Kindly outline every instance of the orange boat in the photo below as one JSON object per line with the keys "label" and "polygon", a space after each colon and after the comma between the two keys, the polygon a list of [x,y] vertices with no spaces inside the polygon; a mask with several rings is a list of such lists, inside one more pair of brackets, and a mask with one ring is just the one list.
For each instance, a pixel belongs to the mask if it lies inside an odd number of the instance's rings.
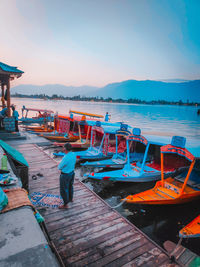
{"label": "orange boat", "polygon": [[78,137],[70,135],[67,137],[66,135],[66,137],[63,135],[48,135],[50,136],[42,134],[39,136],[41,136],[49,140],[60,142],[65,142],[63,141],[68,142],[68,141],[72,142],[78,140]]}
{"label": "orange boat", "polygon": [[[151,189],[134,195],[129,195],[123,200],[128,203],[139,204],[157,205],[180,204],[184,203],[189,202],[198,198],[200,198],[200,178],[199,173],[193,181],[189,182],[190,175],[193,169],[195,162],[195,157],[185,148],[185,144],[186,140],[184,137],[180,137],[174,136],[172,139],[171,145],[161,146],[161,180],[156,183],[155,187]],[[164,153],[173,153],[177,154],[186,159],[191,163],[189,168],[186,172],[186,177],[180,179],[180,175],[174,178],[170,177],[171,178],[164,179]]]}
{"label": "orange boat", "polygon": [[195,238],[200,237],[200,215],[197,217],[191,222],[179,231],[179,237],[182,238]]}
{"label": "orange boat", "polygon": [[45,128],[45,126],[44,125],[36,126],[29,126],[25,125],[27,126],[20,126],[26,130],[41,130]]}
{"label": "orange boat", "polygon": [[48,133],[49,132],[50,133],[54,131],[55,130],[49,127],[45,128],[47,127],[40,129],[34,129],[32,130],[36,133]]}

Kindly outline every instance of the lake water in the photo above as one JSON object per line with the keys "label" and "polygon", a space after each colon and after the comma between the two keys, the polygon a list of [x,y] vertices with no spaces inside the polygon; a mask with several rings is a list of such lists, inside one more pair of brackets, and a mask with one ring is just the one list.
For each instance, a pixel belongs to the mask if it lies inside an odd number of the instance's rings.
{"label": "lake water", "polygon": [[[143,133],[156,133],[170,135],[179,135],[184,136],[188,138],[192,137],[199,141],[200,135],[200,117],[197,113],[197,107],[184,106],[160,105],[141,105],[108,103],[86,102],[76,101],[56,100],[24,99],[16,98],[12,98],[13,103],[16,104],[18,112],[19,112],[21,116],[21,109],[23,105],[29,108],[34,108],[49,109],[62,114],[68,114],[70,109],[75,110],[86,112],[99,114],[104,115],[108,112],[111,116],[111,121],[116,121],[125,122],[135,127],[140,127]],[[29,115],[35,115],[35,112],[31,114],[31,111]]]}
{"label": "lake water", "polygon": [[[12,102],[17,106],[16,109],[20,112],[23,105],[29,108],[34,108],[49,109],[62,114],[68,114],[70,109],[80,111],[105,115],[106,112],[110,112],[112,121],[119,121],[127,123],[135,127],[141,128],[143,134],[148,133],[173,136],[178,135],[194,139],[199,145],[200,139],[200,117],[197,113],[197,107],[179,106],[145,105],[135,105],[106,103],[82,102],[59,100],[55,101],[51,100],[25,99],[12,98]],[[163,207],[142,207],[129,204],[125,204],[117,209],[120,213],[137,226],[145,233],[162,246],[164,241],[171,240],[178,243],[178,231],[198,215],[200,214],[199,201],[184,205]],[[107,202],[112,206],[114,206],[120,203],[120,199],[126,197],[127,195],[137,193],[153,187],[155,183],[146,183],[122,184],[120,183],[107,186],[95,181],[91,181],[85,180],[86,185],[102,197]],[[183,241],[184,245],[200,255],[200,247],[199,240]],[[31,114],[29,115],[35,115],[35,112]],[[76,171],[79,173],[80,169]]]}

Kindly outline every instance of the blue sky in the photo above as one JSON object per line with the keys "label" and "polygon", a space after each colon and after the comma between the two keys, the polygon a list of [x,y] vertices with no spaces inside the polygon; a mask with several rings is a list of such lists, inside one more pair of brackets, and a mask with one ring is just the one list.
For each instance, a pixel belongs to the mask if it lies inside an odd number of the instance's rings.
{"label": "blue sky", "polygon": [[70,0],[0,0],[1,18],[1,31],[0,40],[1,62],[16,66],[25,71],[23,77],[17,80],[16,84],[37,84],[60,83],[66,85],[83,85],[102,86],[114,82],[131,79],[142,80],[149,79],[154,80],[179,78],[184,79],[200,79],[200,0]]}

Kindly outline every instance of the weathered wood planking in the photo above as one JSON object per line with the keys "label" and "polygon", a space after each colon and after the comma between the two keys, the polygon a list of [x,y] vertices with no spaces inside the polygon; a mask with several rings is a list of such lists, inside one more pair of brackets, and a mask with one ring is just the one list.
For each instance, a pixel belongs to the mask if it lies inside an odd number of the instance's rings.
{"label": "weathered wood planking", "polygon": [[[110,207],[93,192],[90,190],[81,182],[76,177],[74,185],[74,201],[69,204],[69,209],[63,210],[40,207],[38,209],[44,217],[49,234],[64,262],[66,266],[158,266],[168,266],[170,263],[168,255],[158,246],[148,238],[138,229],[124,218],[116,211]],[[29,164],[29,177],[30,193],[35,192],[45,192],[55,194],[59,194],[59,172],[56,167],[58,164],[36,145],[26,144],[16,147],[24,156],[27,160]],[[39,173],[43,175],[38,177],[36,181],[31,177]]]}

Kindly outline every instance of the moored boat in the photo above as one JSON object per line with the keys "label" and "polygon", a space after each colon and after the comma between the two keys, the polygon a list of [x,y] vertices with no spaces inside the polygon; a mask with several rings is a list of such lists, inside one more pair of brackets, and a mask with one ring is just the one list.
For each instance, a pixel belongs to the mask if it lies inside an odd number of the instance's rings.
{"label": "moored boat", "polygon": [[[45,109],[25,108],[27,107],[23,106],[22,111],[22,118],[19,119],[19,122],[27,124],[32,123],[38,123],[42,124],[43,123],[50,122],[54,121],[54,111]],[[29,111],[33,112],[36,111],[37,113],[35,117],[28,117],[28,115]],[[26,112],[25,114],[24,116],[24,112]]]}
{"label": "moored boat", "polygon": [[[140,130],[139,132],[131,135],[127,137],[127,141],[132,143],[132,144],[136,143],[140,143],[140,150],[135,152],[142,152],[141,155],[136,153],[133,157],[132,162],[131,162],[129,153],[130,155],[129,149],[127,152],[127,162],[123,169],[111,171],[95,173],[90,173],[88,177],[94,179],[103,180],[107,180],[115,182],[148,182],[158,180],[161,178],[160,153],[160,147],[165,144],[168,139],[169,142],[169,138],[165,138],[161,137],[160,141],[158,136],[157,139],[149,137],[148,135],[148,139],[140,134]],[[177,171],[181,166],[176,165],[176,168],[171,166],[175,158],[173,157],[168,157],[168,161],[165,165],[165,174],[169,176],[171,174]],[[140,156],[138,159],[138,155]]]}
{"label": "moored boat", "polygon": [[138,137],[142,138],[140,134],[141,130],[139,128],[135,128],[134,127],[132,135],[130,130],[126,130],[127,127],[127,129],[131,129],[131,127],[127,125],[122,125],[123,129],[118,130],[116,133],[116,146],[115,153],[111,159],[102,160],[82,163],[81,165],[88,168],[119,168],[117,169],[123,168],[126,163],[132,163],[137,161],[142,160],[142,159],[144,155],[142,147],[143,146],[142,142],[138,141],[139,139]]}
{"label": "moored boat", "polygon": [[[98,121],[95,123],[97,124],[92,127],[91,134],[90,146],[87,150],[75,152],[77,158],[80,159],[85,159],[92,160],[103,159],[111,157],[115,152],[115,135],[116,131],[120,129],[121,124],[119,123],[107,123]],[[60,152],[58,153],[54,153],[54,155],[59,156],[64,156],[64,152]]]}
{"label": "moored boat", "polygon": [[79,139],[78,126],[78,122],[85,119],[84,117],[76,116],[72,116],[56,115],[54,121],[54,131],[52,132],[41,133],[40,136],[52,141],[62,142],[66,142],[70,141],[73,142]]}
{"label": "moored boat", "polygon": [[[76,144],[72,146],[75,148],[86,148],[88,147],[90,143],[89,143],[91,128],[89,124],[89,120],[86,119],[87,116],[94,118],[99,117],[97,118],[102,118],[103,116],[101,115],[86,113],[75,111],[70,111],[70,115],[69,116],[59,115],[55,116],[54,125],[54,132],[53,134],[45,133],[40,136],[44,137],[49,140],[60,142],[76,142]],[[95,122],[95,120],[90,119],[92,126]],[[74,116],[74,114],[78,114],[78,116]]]}
{"label": "moored boat", "polygon": [[[195,158],[192,153],[189,152],[185,147],[185,142],[186,142],[185,138],[176,136],[172,138],[171,145],[168,145],[161,147],[161,181],[158,181],[155,186],[151,189],[134,195],[127,196],[124,200],[128,203],[138,204],[159,205],[181,204],[200,198],[200,188],[199,184],[200,180],[200,177],[197,172],[197,177],[192,184],[188,183],[189,179],[195,163]],[[168,154],[177,154],[179,155],[190,163],[190,165],[185,174],[183,179],[180,179],[180,175],[174,178],[170,177],[164,180],[164,155]]]}
{"label": "moored boat", "polygon": [[200,215],[198,216],[192,221],[179,231],[179,237],[182,238],[199,238],[200,236]]}

